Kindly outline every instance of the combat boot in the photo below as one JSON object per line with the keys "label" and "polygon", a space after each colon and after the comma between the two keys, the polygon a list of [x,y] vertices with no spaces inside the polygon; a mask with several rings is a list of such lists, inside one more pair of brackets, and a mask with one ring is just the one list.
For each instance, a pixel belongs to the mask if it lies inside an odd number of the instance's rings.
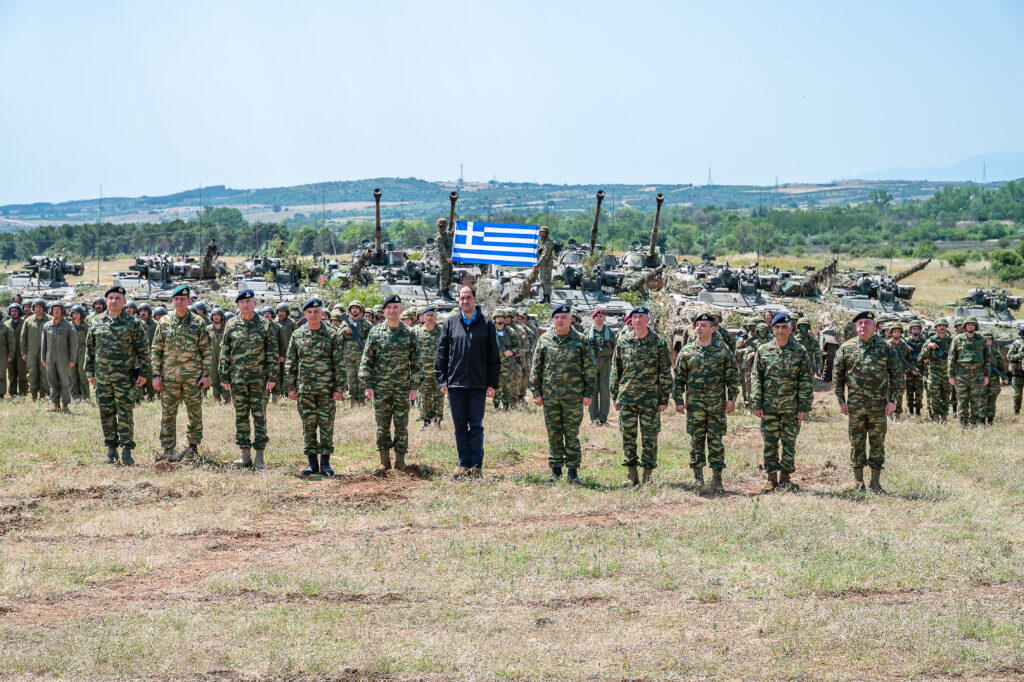
{"label": "combat boot", "polygon": [[568,471],[567,483],[571,485],[582,485],[578,476],[578,469],[569,468]]}
{"label": "combat boot", "polygon": [[258,470],[262,470],[265,469],[264,456],[264,450],[260,449],[256,449],[254,452],[255,454],[253,462],[254,467]]}
{"label": "combat boot", "polygon": [[316,454],[307,454],[308,466],[301,473],[302,476],[308,476],[318,474],[320,473],[318,458]]}
{"label": "combat boot", "polygon": [[460,466],[459,471],[453,475],[453,480],[458,480],[465,479],[470,477],[470,468]]}
{"label": "combat boot", "polygon": [[390,470],[392,467],[390,456],[390,449],[381,449],[379,451],[381,470]]}
{"label": "combat boot", "polygon": [[320,473],[326,476],[330,477],[334,477],[334,470],[330,466],[330,454],[324,454],[320,456],[320,464],[319,462]]}
{"label": "combat boot", "polygon": [[722,481],[722,473],[721,469],[712,469],[712,479],[709,490],[713,493],[717,493],[724,492],[724,487]]}
{"label": "combat boot", "polygon": [[396,452],[394,462],[394,468],[401,471],[404,471],[406,467],[405,460],[405,453]]}
{"label": "combat boot", "polygon": [[637,466],[633,465],[629,465],[627,474],[628,478],[625,484],[627,486],[638,486],[640,483]]}
{"label": "combat boot", "polygon": [[356,399],[354,398],[350,398],[349,401],[349,408],[353,410],[356,406]]}
{"label": "combat boot", "polygon": [[704,486],[705,482],[703,472],[703,467],[693,467],[693,475],[695,484],[699,486]]}
{"label": "combat boot", "polygon": [[780,476],[779,485],[785,489],[795,492],[799,490],[799,486],[791,481],[789,472],[781,472]]}
{"label": "combat boot", "polygon": [[38,392],[34,391],[30,393],[31,399],[33,401],[37,401],[39,396]]}
{"label": "combat boot", "polygon": [[67,403],[63,403],[60,412],[69,414],[71,412]]}
{"label": "combat boot", "polygon": [[770,493],[775,491],[779,485],[778,477],[776,472],[772,472],[767,475],[767,485],[763,488],[762,493]]}
{"label": "combat boot", "polygon": [[233,462],[233,466],[246,468],[252,466],[253,462],[252,463],[250,447],[241,447],[241,458]]}
{"label": "combat boot", "polygon": [[549,483],[555,483],[560,480],[562,473],[562,467],[551,467],[551,472],[552,472],[547,481]]}
{"label": "combat boot", "polygon": [[198,450],[198,445],[192,444],[188,444],[185,450],[181,453],[180,457],[183,458],[196,459],[199,457]]}
{"label": "combat boot", "polygon": [[867,488],[865,488],[863,473],[863,467],[854,467],[853,470],[855,482],[854,491],[863,491]]}
{"label": "combat boot", "polygon": [[164,450],[164,459],[170,462],[179,462],[183,459],[185,455],[185,451],[176,452],[174,448],[168,448]]}
{"label": "combat boot", "polygon": [[123,446],[121,454],[121,461],[124,466],[134,466],[135,463],[131,454],[131,449],[127,446]]}
{"label": "combat boot", "polygon": [[116,447],[112,446],[108,446],[106,455],[106,459],[107,463],[116,465],[118,462],[118,457]]}
{"label": "combat boot", "polygon": [[885,492],[879,482],[881,469],[877,468],[871,468],[871,478],[869,486],[872,492],[878,494],[884,494]]}
{"label": "combat boot", "polygon": [[431,423],[431,420],[427,419],[423,419],[424,424],[420,427],[419,431],[424,431],[428,429]]}
{"label": "combat boot", "polygon": [[478,467],[474,467],[470,469],[469,475],[471,478],[482,479],[482,469]]}
{"label": "combat boot", "polygon": [[51,407],[46,411],[51,412],[59,412],[61,411],[59,402],[54,402]]}
{"label": "combat boot", "polygon": [[642,484],[646,485],[651,483],[652,477],[653,468],[644,467],[642,473]]}

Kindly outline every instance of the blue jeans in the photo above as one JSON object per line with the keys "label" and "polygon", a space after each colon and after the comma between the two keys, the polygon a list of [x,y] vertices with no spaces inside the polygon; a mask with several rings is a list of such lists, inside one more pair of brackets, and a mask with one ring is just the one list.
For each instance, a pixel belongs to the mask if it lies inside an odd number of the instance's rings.
{"label": "blue jeans", "polygon": [[448,388],[448,395],[460,467],[468,468],[482,468],[484,452],[483,443],[483,428],[482,424],[486,405],[486,389]]}

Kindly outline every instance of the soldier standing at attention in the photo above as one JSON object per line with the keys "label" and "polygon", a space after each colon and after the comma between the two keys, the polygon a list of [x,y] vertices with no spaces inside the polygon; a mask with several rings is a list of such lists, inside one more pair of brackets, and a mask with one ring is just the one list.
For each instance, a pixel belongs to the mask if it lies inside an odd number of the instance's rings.
{"label": "soldier standing at attention", "polygon": [[586,334],[594,359],[596,378],[593,399],[589,407],[589,415],[592,424],[606,425],[611,399],[610,383],[612,370],[612,359],[617,343],[617,333],[606,324],[606,316],[603,310],[599,308],[592,313],[593,324]]}
{"label": "soldier standing at attention", "polygon": [[918,368],[918,373],[908,372],[906,376],[906,394],[908,414],[920,416],[924,393],[924,369],[921,365],[920,356],[926,342],[922,334],[923,324],[920,320],[914,319],[908,324],[909,337],[905,340],[910,349],[909,361]]}
{"label": "soldier standing at attention", "polygon": [[46,301],[40,297],[32,301],[33,316],[28,318],[22,326],[20,334],[20,347],[22,358],[26,363],[28,388],[33,401],[38,400],[46,387],[46,376],[41,357],[42,331],[43,327],[51,318],[45,313]]}
{"label": "soldier standing at attention", "polygon": [[[211,385],[212,350],[208,329],[200,317],[188,310],[191,291],[189,285],[179,285],[172,292],[173,313],[162,318],[155,333],[151,352],[154,390],[161,393],[162,413],[160,435],[162,454],[157,458],[175,462],[181,461],[186,455],[196,458],[203,433],[202,412],[202,391]],[[188,446],[184,451],[176,452],[176,419],[180,403],[185,403],[188,419],[187,436]]]}
{"label": "soldier standing at attention", "polygon": [[796,324],[796,332],[795,337],[800,346],[807,352],[808,358],[812,365],[812,369],[815,375],[820,376],[823,366],[823,358],[821,349],[819,344],[811,334],[811,326],[810,321],[805,318],[800,318]]}
{"label": "soldier standing at attention", "polygon": [[1018,330],[1019,338],[1015,340],[1010,347],[1007,358],[1009,365],[1009,370],[1012,376],[1012,385],[1014,390],[1013,407],[1015,416],[1020,414],[1021,405],[1024,394],[1024,326]]}
{"label": "soldier standing at attention", "polygon": [[[287,347],[285,343],[284,333],[282,327],[278,324],[275,309],[270,306],[264,306],[261,311],[262,316],[266,319],[273,335],[276,341],[277,352],[279,362],[284,362],[285,355],[287,351]],[[278,398],[278,394],[273,392],[265,392],[264,399],[276,403]]]}
{"label": "soldier standing at attention", "polygon": [[[10,328],[3,321],[1,312],[0,314],[0,400],[4,397],[7,389],[8,373],[9,368],[12,362],[16,362],[16,345]],[[14,386],[12,384],[12,396]]]}
{"label": "soldier standing at attention", "polygon": [[102,297],[94,297],[92,304],[93,312],[87,316],[87,321],[90,322],[97,316],[107,311],[107,305],[105,299]]}
{"label": "soldier standing at attention", "polygon": [[280,360],[277,365],[277,375],[275,379],[275,385],[272,391],[274,395],[284,395],[284,356],[290,343],[290,339],[296,328],[296,323],[291,317],[291,310],[287,302],[281,302],[276,306],[277,319],[276,321],[281,330],[283,344],[283,349]]}
{"label": "soldier standing at attention", "polygon": [[984,416],[988,424],[993,424],[997,408],[997,400],[1004,384],[1009,385],[1008,381],[1004,382],[1000,376],[999,372],[1006,376],[1006,367],[1000,351],[995,345],[994,335],[992,331],[986,330],[980,334],[986,341],[989,353],[990,361],[989,381],[987,388],[987,404]]}
{"label": "soldier standing at attention", "polygon": [[71,400],[71,376],[78,358],[78,338],[74,329],[64,316],[64,303],[54,300],[49,306],[53,318],[43,326],[41,341],[40,355],[49,386],[49,393],[52,406],[49,411],[54,412],[69,412],[68,406]]}
{"label": "soldier standing at attention", "polygon": [[321,299],[315,297],[306,301],[302,309],[306,322],[293,333],[287,353],[285,382],[288,397],[295,401],[302,423],[305,452],[309,466],[301,472],[303,476],[321,473],[328,476],[335,475],[329,461],[333,450],[333,431],[335,416],[335,402],[341,400],[345,382],[345,367],[337,333],[323,322],[323,304]]}
{"label": "soldier standing at attention", "polygon": [[[147,338],[147,344],[151,351],[153,338],[156,328],[156,322],[153,318],[153,310],[151,304],[147,302],[144,302],[138,306],[138,317],[142,322]],[[145,377],[146,381],[142,388],[138,393],[140,400],[143,396],[149,401],[154,400],[156,393],[153,387],[151,372],[146,372]]]}
{"label": "soldier standing at attention", "polygon": [[[222,391],[232,396],[235,413],[235,441],[241,451],[241,458],[233,463],[237,466],[265,469],[264,452],[268,441],[265,410],[265,392],[273,389],[277,378],[277,342],[267,321],[255,314],[254,291],[247,289],[239,292],[235,300],[240,313],[225,325],[220,349],[218,373]],[[211,316],[215,322],[219,308],[215,308]],[[251,449],[256,449],[253,460]]]}
{"label": "soldier standing at attention", "polygon": [[[841,413],[848,416],[848,427],[851,444],[851,460],[857,490],[864,490],[863,470],[866,463],[871,467],[870,489],[876,493],[884,492],[880,484],[880,475],[885,459],[884,445],[887,428],[887,417],[895,411],[895,398],[903,389],[901,366],[892,347],[876,334],[875,313],[865,310],[852,319],[858,336],[844,342],[836,352],[834,370],[834,389]],[[870,436],[870,455],[866,452]]]}
{"label": "soldier standing at attention", "polygon": [[713,337],[716,327],[715,316],[705,311],[694,318],[695,338],[681,348],[676,358],[673,396],[677,413],[687,413],[687,431],[690,436],[690,463],[696,484],[704,485],[703,469],[706,463],[711,466],[713,475],[710,492],[723,491],[722,471],[725,467],[725,453],[722,439],[727,429],[726,416],[734,411],[736,398],[740,391],[739,371],[732,352],[721,339]]}
{"label": "soldier standing at attention", "polygon": [[947,318],[938,318],[935,322],[933,328],[934,334],[925,343],[918,359],[926,368],[926,379],[929,416],[932,421],[946,421],[948,415],[950,390],[948,367],[948,353],[952,339],[947,333],[948,323]]}
{"label": "soldier standing at attention", "polygon": [[[222,388],[224,383],[232,383],[222,379],[219,370],[223,339],[225,334],[226,327],[223,310],[219,307],[214,307],[210,314],[210,324],[209,329],[212,353],[211,374],[211,391],[216,402],[230,403],[231,399],[230,390]],[[263,391],[259,391],[262,396]]]}
{"label": "soldier standing at attention", "polygon": [[441,331],[437,324],[436,308],[432,305],[428,305],[423,308],[420,316],[423,321],[422,326],[418,328],[418,337],[417,341],[420,355],[420,361],[421,381],[418,400],[419,408],[419,419],[423,424],[420,430],[424,430],[432,423],[441,424],[444,413],[444,401],[434,371],[434,367]]}
{"label": "soldier standing at attention", "polygon": [[400,321],[402,302],[398,295],[391,295],[384,302],[385,322],[370,330],[359,368],[360,381],[365,387],[365,397],[373,401],[376,424],[376,442],[382,470],[391,469],[390,450],[395,450],[394,468],[404,470],[408,444],[408,417],[410,402],[417,399],[421,373],[419,350],[415,332]]}
{"label": "soldier standing at attention", "polygon": [[8,373],[10,393],[12,397],[16,395],[25,395],[27,391],[27,364],[21,353],[20,338],[24,320],[22,316],[23,310],[21,303],[12,302],[8,308],[9,320],[6,325],[11,337],[8,348],[12,358],[8,365]]}
{"label": "soldier standing at attention", "polygon": [[949,384],[956,389],[960,424],[965,428],[969,425],[982,425],[987,407],[987,390],[991,363],[987,342],[977,333],[978,325],[976,318],[967,316],[963,322],[964,332],[956,335],[950,345],[948,361]]}
{"label": "soldier standing at attention", "polygon": [[539,227],[539,240],[537,250],[537,263],[534,267],[537,271],[541,286],[542,292],[542,296],[539,302],[546,303],[551,303],[552,281],[552,272],[555,253],[554,244],[549,238],[549,229],[545,226]]}
{"label": "soldier standing at attention", "polygon": [[347,380],[347,386],[350,402],[350,407],[354,407],[357,402],[361,404],[364,399],[364,388],[360,382],[359,371],[361,359],[364,347],[372,326],[367,320],[363,319],[365,308],[361,302],[353,299],[348,306],[349,322],[340,327],[340,340]]}
{"label": "soldier standing at attention", "polygon": [[515,310],[516,315],[515,326],[520,332],[520,338],[524,342],[522,346],[522,371],[519,379],[519,389],[517,399],[517,403],[523,403],[529,383],[530,374],[535,347],[540,334],[538,329],[531,325],[526,308]]}
{"label": "soldier standing at attention", "polygon": [[86,354],[89,323],[86,319],[87,312],[84,306],[76,304],[70,308],[71,321],[76,335],[78,346],[78,354],[75,365],[71,374],[71,390],[72,400],[76,403],[83,400],[88,400],[90,395],[88,379],[84,368]]}
{"label": "soldier standing at attention", "polygon": [[437,222],[438,233],[434,241],[437,250],[440,263],[440,270],[439,285],[441,298],[448,301],[453,300],[450,291],[452,281],[453,263],[452,259],[453,243],[452,235],[448,231],[448,220],[440,217]]}
{"label": "soldier standing at attention", "polygon": [[571,307],[563,304],[552,308],[553,327],[539,338],[531,374],[531,389],[535,404],[542,407],[549,444],[549,465],[552,472],[548,482],[555,482],[561,477],[563,464],[568,470],[569,484],[579,484],[578,469],[581,463],[581,445],[579,439],[579,431],[582,420],[582,408],[591,404],[595,373],[588,342],[583,336],[571,328]]}
{"label": "soldier standing at attention", "polygon": [[[628,468],[628,485],[639,486],[638,463],[643,469],[642,483],[648,484],[657,465],[657,448],[661,422],[661,414],[667,407],[673,389],[672,363],[666,342],[649,328],[650,312],[646,306],[638,306],[632,309],[630,316],[633,323],[633,330],[628,334],[619,335],[614,348],[610,374],[610,398],[619,415],[619,425],[622,438],[624,458],[623,465]],[[638,426],[642,444],[642,457],[637,459]]]}
{"label": "soldier standing at attention", "polygon": [[[916,366],[913,357],[913,350],[902,337],[903,329],[902,323],[897,321],[888,324],[886,328],[889,333],[889,343],[893,348],[900,362],[899,366],[905,382],[910,379],[920,377],[920,370],[912,370],[909,366]],[[903,391],[896,396],[896,408],[893,414],[893,419],[900,420],[903,414]],[[908,405],[908,413],[910,412]]]}
{"label": "soldier standing at attention", "polygon": [[[759,417],[763,444],[764,467],[768,481],[765,492],[770,492],[781,485],[785,489],[797,490],[798,486],[789,479],[795,471],[796,443],[801,423],[807,419],[813,399],[813,376],[806,349],[791,336],[791,317],[785,313],[779,313],[772,320],[773,341],[760,345],[756,352],[751,379],[752,412]],[[780,442],[782,452],[779,458]]]}
{"label": "soldier standing at attention", "polygon": [[86,371],[89,382],[95,389],[104,441],[107,447],[107,463],[118,464],[117,446],[122,446],[121,461],[125,466],[135,465],[130,451],[135,448],[133,414],[134,404],[133,391],[141,386],[150,367],[150,355],[141,321],[122,312],[126,297],[124,287],[116,286],[107,290],[104,311],[93,316],[87,338]]}
{"label": "soldier standing at attention", "polygon": [[507,410],[515,403],[518,392],[518,385],[519,369],[521,362],[521,348],[519,335],[507,325],[512,317],[511,312],[503,308],[499,308],[494,311],[492,318],[495,324],[497,342],[500,355],[501,365],[499,386],[493,400],[493,407],[497,409],[501,408]]}

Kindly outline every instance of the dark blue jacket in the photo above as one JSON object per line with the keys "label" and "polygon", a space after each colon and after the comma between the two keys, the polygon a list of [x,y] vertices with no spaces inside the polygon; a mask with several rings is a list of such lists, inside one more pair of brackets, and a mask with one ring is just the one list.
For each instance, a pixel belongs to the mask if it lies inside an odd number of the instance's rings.
{"label": "dark blue jacket", "polygon": [[500,376],[500,363],[495,326],[492,320],[484,315],[478,305],[476,315],[471,324],[467,326],[462,319],[461,310],[445,320],[442,328],[435,361],[435,374],[439,385],[454,388],[498,388]]}

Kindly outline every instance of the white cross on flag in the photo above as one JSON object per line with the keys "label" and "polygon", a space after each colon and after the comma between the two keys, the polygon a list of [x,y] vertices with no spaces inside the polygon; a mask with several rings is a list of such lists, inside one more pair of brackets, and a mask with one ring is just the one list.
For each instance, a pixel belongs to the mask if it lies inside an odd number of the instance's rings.
{"label": "white cross on flag", "polygon": [[521,267],[531,267],[537,263],[536,251],[539,238],[539,226],[495,223],[457,221],[455,230],[452,257],[453,262],[502,265]]}

